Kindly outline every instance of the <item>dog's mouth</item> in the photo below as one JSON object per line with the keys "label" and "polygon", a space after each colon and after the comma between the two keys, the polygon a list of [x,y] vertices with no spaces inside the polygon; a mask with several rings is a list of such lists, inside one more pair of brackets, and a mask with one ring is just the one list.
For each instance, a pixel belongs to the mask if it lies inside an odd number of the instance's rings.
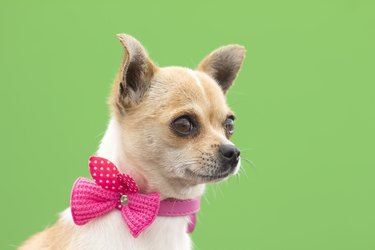
{"label": "dog's mouth", "polygon": [[232,169],[227,170],[227,171],[209,174],[198,173],[193,171],[189,169],[184,170],[189,177],[189,179],[199,180],[197,181],[202,182],[216,182],[222,180],[226,178],[233,173]]}

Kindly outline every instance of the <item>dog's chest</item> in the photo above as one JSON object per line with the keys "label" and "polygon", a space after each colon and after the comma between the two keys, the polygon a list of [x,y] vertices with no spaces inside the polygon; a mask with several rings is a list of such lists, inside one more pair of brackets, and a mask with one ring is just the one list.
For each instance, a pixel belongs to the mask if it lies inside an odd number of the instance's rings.
{"label": "dog's chest", "polygon": [[[80,249],[84,250],[88,249],[92,250],[99,249],[105,249],[118,250],[122,249],[131,250],[147,250],[151,249],[156,250],[163,250],[167,249],[174,250],[191,250],[191,242],[190,237],[186,232],[188,220],[188,217],[157,217],[153,224],[137,238],[133,238],[129,232],[127,227],[118,211],[113,211],[107,215],[97,219],[83,226],[75,226],[76,229],[72,240],[69,249]],[[73,224],[69,209],[63,213],[64,220],[66,223]]]}

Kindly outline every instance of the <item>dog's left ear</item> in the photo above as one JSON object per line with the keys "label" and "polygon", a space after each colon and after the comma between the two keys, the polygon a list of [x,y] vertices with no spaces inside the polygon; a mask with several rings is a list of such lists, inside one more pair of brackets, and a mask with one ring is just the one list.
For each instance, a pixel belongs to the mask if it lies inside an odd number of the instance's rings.
{"label": "dog's left ear", "polygon": [[230,88],[236,78],[242,64],[246,51],[244,46],[238,45],[227,45],[229,46],[224,46],[217,49],[207,56],[198,66],[198,70],[202,71],[206,73],[216,80],[222,89],[225,94],[229,88]]}

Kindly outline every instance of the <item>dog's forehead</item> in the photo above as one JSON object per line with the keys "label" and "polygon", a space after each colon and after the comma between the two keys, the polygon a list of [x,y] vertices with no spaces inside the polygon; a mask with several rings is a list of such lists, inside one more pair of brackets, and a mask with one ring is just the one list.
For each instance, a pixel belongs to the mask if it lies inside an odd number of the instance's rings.
{"label": "dog's forehead", "polygon": [[203,106],[207,108],[220,110],[222,112],[228,110],[225,97],[222,90],[214,80],[204,73],[181,67],[167,67],[159,69],[153,80],[154,82],[154,94],[165,95],[164,100],[168,103],[174,103],[177,107],[191,104],[192,105],[196,104],[202,107]]}

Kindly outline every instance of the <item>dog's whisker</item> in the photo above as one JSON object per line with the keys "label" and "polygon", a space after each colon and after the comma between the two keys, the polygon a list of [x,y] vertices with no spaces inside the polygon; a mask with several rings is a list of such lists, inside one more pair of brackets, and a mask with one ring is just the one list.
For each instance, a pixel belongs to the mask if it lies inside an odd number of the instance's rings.
{"label": "dog's whisker", "polygon": [[241,169],[240,172],[236,175],[236,179],[238,184],[240,183],[240,179],[241,175],[240,177]]}
{"label": "dog's whisker", "polygon": [[208,198],[208,195],[205,195],[203,196],[208,205],[210,205],[210,202]]}
{"label": "dog's whisker", "polygon": [[245,168],[241,168],[240,167],[239,172],[237,175],[239,180],[240,178],[241,173],[242,173],[247,177],[245,178],[250,178],[248,176]]}
{"label": "dog's whisker", "polygon": [[224,197],[224,194],[222,190],[220,185],[215,185],[217,188],[221,197]]}
{"label": "dog's whisker", "polygon": [[244,160],[244,162],[249,164],[254,170],[257,170],[257,168],[254,162],[246,158],[242,157],[241,156],[241,160]]}
{"label": "dog's whisker", "polygon": [[203,154],[203,152],[197,148],[195,149],[202,154]]}

